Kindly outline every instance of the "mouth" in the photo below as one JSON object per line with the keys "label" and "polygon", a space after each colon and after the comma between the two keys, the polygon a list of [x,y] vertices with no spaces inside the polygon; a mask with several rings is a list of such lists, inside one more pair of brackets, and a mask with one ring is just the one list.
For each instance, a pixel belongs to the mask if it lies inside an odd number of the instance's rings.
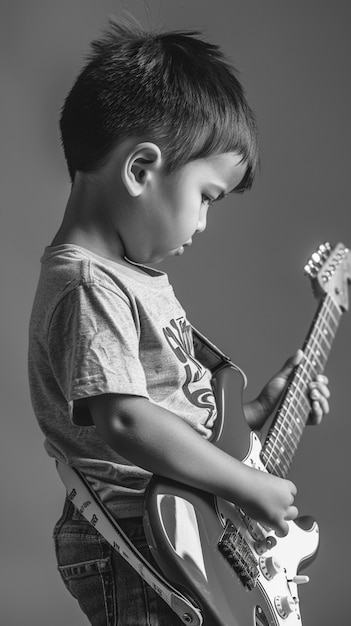
{"label": "mouth", "polygon": [[177,256],[182,255],[184,252],[185,248],[191,246],[192,242],[192,239],[190,239],[182,245],[177,249],[175,250],[174,254]]}
{"label": "mouth", "polygon": [[176,256],[182,255],[184,252],[184,246],[180,246],[179,248],[175,250],[173,254]]}

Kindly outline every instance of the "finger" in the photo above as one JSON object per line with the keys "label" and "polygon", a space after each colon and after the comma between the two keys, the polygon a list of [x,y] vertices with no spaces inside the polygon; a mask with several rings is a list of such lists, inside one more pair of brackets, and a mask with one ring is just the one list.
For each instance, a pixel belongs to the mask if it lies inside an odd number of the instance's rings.
{"label": "finger", "polygon": [[300,363],[304,356],[304,353],[302,349],[298,349],[295,354],[290,357],[289,358],[286,362],[284,366],[285,367],[292,368],[296,367]]}
{"label": "finger", "polygon": [[326,396],[317,389],[313,389],[310,395],[312,402],[312,411],[318,414],[322,411],[322,414],[329,414],[329,403],[327,398],[330,396]]}
{"label": "finger", "polygon": [[329,404],[328,400],[324,396],[320,396],[319,400],[315,402],[319,402],[319,404],[321,408],[324,415],[328,414],[329,412]]}
{"label": "finger", "polygon": [[[314,399],[318,399],[318,394],[320,394],[327,398],[331,397],[330,396],[330,391],[327,385],[320,381],[314,381],[309,384],[309,388],[311,397]],[[313,393],[316,392],[315,394]]]}
{"label": "finger", "polygon": [[298,509],[294,506],[290,506],[286,514],[284,519],[278,522],[273,526],[275,533],[278,537],[284,537],[288,534],[289,530],[289,526],[288,521],[295,520],[298,515]]}
{"label": "finger", "polygon": [[327,385],[329,384],[329,380],[327,376],[320,374],[316,376],[316,381],[317,381],[323,384]]}
{"label": "finger", "polygon": [[304,353],[302,349],[298,349],[295,356],[298,362],[296,363],[299,364],[301,362],[304,356]]}
{"label": "finger", "polygon": [[276,524],[274,529],[277,537],[284,537],[288,534],[289,530],[289,526],[287,522],[283,521],[279,524]]}
{"label": "finger", "polygon": [[290,490],[293,497],[293,498],[296,497],[297,493],[297,488],[295,484],[293,483],[294,482],[288,481],[290,484]]}
{"label": "finger", "polygon": [[304,355],[303,351],[300,348],[296,353],[287,359],[283,366],[278,374],[278,375],[287,379],[290,375],[292,371],[301,361]]}
{"label": "finger", "polygon": [[285,516],[285,520],[288,521],[296,519],[296,518],[298,515],[298,508],[295,506],[290,506]]}
{"label": "finger", "polygon": [[307,424],[312,426],[319,425],[321,422],[323,418],[323,412],[319,403],[319,402],[316,401],[312,403],[311,411],[308,418]]}
{"label": "finger", "polygon": [[323,409],[322,409],[321,405],[318,401],[314,401],[312,404],[312,409],[307,422],[310,425],[318,425],[321,423],[324,416],[325,415],[329,413],[329,405]]}

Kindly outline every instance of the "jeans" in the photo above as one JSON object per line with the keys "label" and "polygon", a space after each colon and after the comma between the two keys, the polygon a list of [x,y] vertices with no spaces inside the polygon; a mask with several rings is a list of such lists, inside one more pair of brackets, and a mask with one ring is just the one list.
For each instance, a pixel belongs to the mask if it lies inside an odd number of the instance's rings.
{"label": "jeans", "polygon": [[[54,540],[59,572],[67,589],[79,603],[81,608],[93,626],[179,626],[183,623],[172,610],[110,545],[80,513],[72,503],[67,499],[60,519],[54,527]],[[120,526],[143,555],[152,563],[152,558],[146,542],[141,518],[119,519]]]}

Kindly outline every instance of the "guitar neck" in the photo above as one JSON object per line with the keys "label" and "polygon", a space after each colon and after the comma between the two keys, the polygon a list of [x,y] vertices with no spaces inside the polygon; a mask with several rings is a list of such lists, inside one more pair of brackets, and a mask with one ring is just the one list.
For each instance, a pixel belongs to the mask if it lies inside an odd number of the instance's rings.
{"label": "guitar neck", "polygon": [[307,336],[303,347],[304,357],[299,365],[295,369],[292,377],[275,416],[262,448],[261,459],[268,472],[284,478],[287,474],[303,433],[311,408],[308,396],[308,384],[319,374],[323,372],[342,315],[339,309],[330,296],[327,294],[320,304]]}

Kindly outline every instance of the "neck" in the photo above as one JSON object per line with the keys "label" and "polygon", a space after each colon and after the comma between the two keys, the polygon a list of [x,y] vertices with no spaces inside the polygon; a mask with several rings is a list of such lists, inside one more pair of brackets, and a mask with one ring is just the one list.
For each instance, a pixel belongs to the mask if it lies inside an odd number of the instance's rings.
{"label": "neck", "polygon": [[311,408],[307,393],[309,383],[319,374],[323,372],[342,314],[328,294],[321,303],[312,324],[304,345],[304,357],[295,371],[275,417],[272,425],[261,451],[261,459],[267,469],[271,473],[281,477],[286,477],[294,455],[303,433]]}
{"label": "neck", "polygon": [[78,173],[77,173],[67,204],[63,220],[61,225],[53,240],[51,245],[57,245],[68,243],[80,246],[102,256],[117,262],[124,262],[124,249],[119,234],[112,223],[108,209],[108,200],[98,182]]}

